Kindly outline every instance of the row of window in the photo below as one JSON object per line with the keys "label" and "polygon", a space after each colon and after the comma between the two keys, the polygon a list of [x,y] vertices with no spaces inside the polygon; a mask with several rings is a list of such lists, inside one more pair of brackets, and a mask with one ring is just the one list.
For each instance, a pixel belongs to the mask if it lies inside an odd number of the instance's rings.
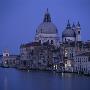
{"label": "row of window", "polygon": [[87,60],[88,58],[83,57],[79,58],[81,57],[76,57],[76,59],[80,60],[84,60],[82,59]]}
{"label": "row of window", "polygon": [[77,60],[74,62],[89,62],[86,60]]}
{"label": "row of window", "polygon": [[77,72],[78,70],[81,71],[87,71],[88,69],[84,67],[77,67],[75,68]]}
{"label": "row of window", "polygon": [[[51,42],[52,45],[54,42],[52,39]],[[41,40],[38,41],[41,43]],[[49,40],[46,42],[50,42]]]}
{"label": "row of window", "polygon": [[88,62],[89,61],[88,58],[77,58],[76,57],[75,62]]}

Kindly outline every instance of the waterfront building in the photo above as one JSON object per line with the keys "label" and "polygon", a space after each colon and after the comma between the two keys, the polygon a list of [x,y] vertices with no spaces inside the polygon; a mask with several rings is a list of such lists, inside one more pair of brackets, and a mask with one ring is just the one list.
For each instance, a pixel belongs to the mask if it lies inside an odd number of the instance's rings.
{"label": "waterfront building", "polygon": [[53,45],[49,44],[49,42],[46,42],[42,44],[39,42],[30,42],[32,43],[28,43],[20,46],[20,57],[21,55],[20,62],[20,67],[23,68],[35,69],[39,69],[52,70],[50,69],[54,70],[52,69],[56,70],[58,65],[62,62],[62,60],[59,47],[57,47]]}
{"label": "waterfront building", "polygon": [[3,55],[0,55],[0,67],[2,64],[2,59]]}
{"label": "waterfront building", "polygon": [[23,44],[20,46],[20,68],[28,68],[32,69],[32,68],[36,69],[38,66],[37,67],[38,63],[37,65],[38,61],[38,57],[39,53],[38,53],[40,49],[40,45],[42,45],[38,42],[33,42],[29,43]]}
{"label": "waterfront building", "polygon": [[73,57],[75,54],[75,42],[69,41],[64,43],[63,44],[63,59],[65,67],[65,71],[70,71],[68,72],[73,71]]}
{"label": "waterfront building", "polygon": [[[81,40],[81,34],[80,36],[81,31],[81,27],[79,21],[76,26],[74,23],[71,27],[71,25],[69,21],[69,19],[67,25],[65,29],[62,33],[62,41],[60,44],[60,40],[57,27],[54,25],[51,19],[50,12],[49,14],[48,8],[46,12],[45,11],[43,22],[37,27],[36,31],[35,38],[34,42],[26,43],[27,44],[22,44],[20,47],[20,67],[27,68],[44,69],[48,69],[46,68],[50,69],[52,68],[52,70],[61,70],[63,67],[63,70],[68,71],[72,71],[73,73],[74,61],[74,56],[79,53],[80,53],[85,49],[83,49],[85,45],[84,44]],[[50,66],[52,67],[48,67],[49,66]]]}
{"label": "waterfront building", "polygon": [[[69,41],[67,42],[63,42],[63,49],[64,55],[63,53],[64,58],[63,59],[65,62],[65,71],[69,71],[73,72],[74,71],[74,67],[75,63],[74,60],[77,55],[81,55],[82,54],[83,57],[85,55],[81,53],[89,52],[90,52],[90,41],[85,41],[87,42],[81,41]],[[79,63],[78,61],[77,64]]]}
{"label": "waterfront building", "polygon": [[78,24],[76,25],[73,23],[72,27],[70,23],[69,21],[69,19],[67,25],[65,29],[62,33],[62,42],[63,54],[63,58],[65,66],[65,71],[73,71],[73,63],[74,65],[73,61],[74,62],[73,58],[77,53],[81,52],[81,47],[82,49],[81,45],[82,47],[81,34],[80,36],[81,31],[80,33],[81,29],[81,27],[79,23],[80,22],[76,23]]}
{"label": "waterfront building", "polygon": [[81,72],[85,74],[90,74],[90,52],[87,52],[79,54],[74,57],[74,72]]}
{"label": "waterfront building", "polygon": [[20,56],[18,55],[10,55],[8,51],[6,49],[3,53],[2,60],[2,65],[5,67],[17,67],[19,64]]}
{"label": "waterfront building", "polygon": [[[90,56],[88,56],[81,53],[83,53],[90,52],[90,41],[87,41],[85,42],[81,40],[81,27],[79,22],[75,25],[74,23],[71,25],[69,20],[68,19],[67,25],[63,32],[62,33],[62,41],[60,41],[58,30],[54,23],[53,23],[49,12],[48,9],[47,9],[44,15],[44,18],[42,23],[37,27],[35,35],[35,38],[33,42],[25,43],[20,45],[20,56],[18,55],[11,55],[6,51],[4,52],[2,57],[3,65],[6,67],[13,67],[17,65],[18,68],[25,69],[33,69],[48,70],[63,71],[70,72],[74,72],[79,71],[79,69],[75,69],[81,64],[78,62],[77,63],[77,58],[80,58],[80,54],[81,55],[86,58]],[[83,60],[81,60],[82,64],[81,62],[84,71],[87,70],[87,72],[90,72],[89,69],[89,63],[88,65],[86,64],[90,62],[89,61],[88,59],[87,63],[83,62]],[[88,68],[83,67],[84,65],[85,64]]]}
{"label": "waterfront building", "polygon": [[60,51],[60,40],[57,27],[54,25],[51,19],[50,12],[49,14],[48,8],[46,12],[45,11],[43,22],[37,27],[35,37],[35,41],[33,42],[28,43],[24,44],[23,43],[20,47],[20,67],[23,68],[21,67],[25,68],[27,67],[33,69],[31,68],[35,69],[33,68],[38,69],[36,68],[41,69],[57,69],[59,65],[57,65],[61,62],[59,61],[62,61],[60,54],[61,54]]}

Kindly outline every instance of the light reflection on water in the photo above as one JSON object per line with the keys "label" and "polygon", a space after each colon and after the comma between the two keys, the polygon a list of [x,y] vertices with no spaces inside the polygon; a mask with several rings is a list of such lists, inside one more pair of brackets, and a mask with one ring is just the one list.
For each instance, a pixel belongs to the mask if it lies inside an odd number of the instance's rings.
{"label": "light reflection on water", "polygon": [[62,73],[48,72],[44,71],[46,72],[42,71],[22,71],[14,69],[6,68],[0,68],[0,90],[90,90],[90,77],[82,76],[74,74],[66,73],[68,74]]}
{"label": "light reflection on water", "polygon": [[8,86],[7,75],[4,79],[4,90],[8,90]]}

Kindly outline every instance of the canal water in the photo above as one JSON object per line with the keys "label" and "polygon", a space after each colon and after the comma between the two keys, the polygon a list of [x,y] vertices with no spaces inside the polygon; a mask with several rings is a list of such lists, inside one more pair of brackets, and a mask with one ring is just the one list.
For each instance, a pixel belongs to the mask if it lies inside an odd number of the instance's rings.
{"label": "canal water", "polygon": [[78,74],[69,74],[71,73],[65,74],[57,73],[53,72],[41,71],[24,71],[15,69],[7,68],[0,68],[0,90],[90,90],[90,77],[77,75]]}

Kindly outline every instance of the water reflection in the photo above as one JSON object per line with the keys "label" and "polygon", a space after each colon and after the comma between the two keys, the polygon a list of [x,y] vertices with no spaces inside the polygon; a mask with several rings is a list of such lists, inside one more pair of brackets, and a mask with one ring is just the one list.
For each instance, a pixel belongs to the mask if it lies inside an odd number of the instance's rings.
{"label": "water reflection", "polygon": [[0,90],[90,90],[90,87],[89,82],[90,84],[90,79],[89,77],[81,76],[73,74],[68,73],[68,74],[61,73],[49,72],[33,71],[22,71],[14,69],[8,69],[10,68],[4,69],[5,68],[0,68]]}
{"label": "water reflection", "polygon": [[8,90],[8,83],[7,76],[5,76],[4,81],[4,90]]}

